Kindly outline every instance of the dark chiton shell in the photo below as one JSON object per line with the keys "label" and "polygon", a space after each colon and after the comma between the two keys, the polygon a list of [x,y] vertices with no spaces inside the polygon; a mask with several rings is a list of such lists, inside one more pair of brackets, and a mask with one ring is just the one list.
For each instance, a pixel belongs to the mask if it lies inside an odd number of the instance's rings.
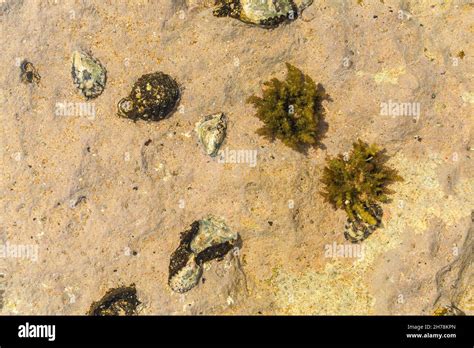
{"label": "dark chiton shell", "polygon": [[137,315],[137,307],[142,303],[138,300],[135,286],[133,284],[128,287],[122,287],[111,289],[103,296],[101,300],[92,304],[88,314],[92,316],[126,316]]}
{"label": "dark chiton shell", "polygon": [[128,97],[121,100],[118,104],[118,114],[120,116],[135,120],[142,119],[142,120],[157,121],[164,119],[172,113],[178,104],[180,97],[180,91],[179,86],[175,80],[170,76],[161,72],[157,72],[141,76],[134,85]]}

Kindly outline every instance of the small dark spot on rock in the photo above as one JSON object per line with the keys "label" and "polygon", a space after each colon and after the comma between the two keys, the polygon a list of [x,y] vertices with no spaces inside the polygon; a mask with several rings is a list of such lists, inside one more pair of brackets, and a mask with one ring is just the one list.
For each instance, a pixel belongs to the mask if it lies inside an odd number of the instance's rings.
{"label": "small dark spot on rock", "polygon": [[268,223],[271,227],[273,225],[273,221],[268,221]]}
{"label": "small dark spot on rock", "polygon": [[432,93],[431,98],[434,99],[436,98],[436,94],[434,93]]}
{"label": "small dark spot on rock", "polygon": [[83,201],[84,203],[87,199],[87,197],[83,195],[79,196],[76,200],[75,203],[73,203],[71,207],[75,207],[82,203]]}
{"label": "small dark spot on rock", "polygon": [[133,251],[132,254],[134,256],[135,256],[139,253],[137,251]]}
{"label": "small dark spot on rock", "polygon": [[86,148],[87,152],[91,153],[90,152],[90,147],[89,146]]}
{"label": "small dark spot on rock", "polygon": [[138,190],[138,186],[134,186],[133,189],[133,190],[137,191],[135,190]]}
{"label": "small dark spot on rock", "polygon": [[20,77],[21,81],[26,84],[30,84],[32,83],[39,84],[41,77],[32,63],[26,60],[24,60],[21,64],[20,69],[21,67],[21,72]]}
{"label": "small dark spot on rock", "polygon": [[379,17],[376,15],[374,15],[373,18],[376,19]]}
{"label": "small dark spot on rock", "polygon": [[153,140],[149,139],[143,144],[146,146],[150,145],[152,142],[152,141]]}

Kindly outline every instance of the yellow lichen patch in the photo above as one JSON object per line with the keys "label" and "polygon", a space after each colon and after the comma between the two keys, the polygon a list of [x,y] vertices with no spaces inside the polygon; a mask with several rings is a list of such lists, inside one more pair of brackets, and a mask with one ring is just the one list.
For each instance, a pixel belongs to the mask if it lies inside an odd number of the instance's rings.
{"label": "yellow lichen patch", "polygon": [[16,315],[14,314],[19,314],[19,312],[17,309],[17,305],[13,302],[7,300],[4,305],[3,310],[4,314],[11,314]]}
{"label": "yellow lichen patch", "polygon": [[441,102],[435,102],[434,108],[437,114],[438,113],[444,113],[446,109],[446,104],[445,104]]}
{"label": "yellow lichen patch", "polygon": [[368,288],[358,272],[351,267],[344,267],[340,262],[328,263],[322,272],[318,272],[311,270],[299,274],[293,273],[285,273],[279,270],[277,274],[273,276],[271,282],[276,291],[277,302],[280,307],[279,311],[283,313],[296,315],[301,314],[336,314],[345,315],[370,314],[375,300],[370,296]]}
{"label": "yellow lichen patch", "polygon": [[471,285],[471,286],[467,288],[465,292],[463,293],[461,298],[459,302],[459,307],[464,309],[468,311],[474,311],[474,286]]}
{"label": "yellow lichen patch", "polygon": [[436,309],[433,313],[433,315],[438,316],[443,316],[447,314],[448,310],[446,307],[440,307]]}
{"label": "yellow lichen patch", "polygon": [[375,74],[374,76],[374,80],[377,84],[386,83],[394,84],[398,84],[398,78],[402,75],[406,74],[406,70],[404,66],[400,66],[400,67],[389,69],[385,69],[380,72]]}
{"label": "yellow lichen patch", "polygon": [[462,97],[463,101],[472,104],[474,104],[474,92],[464,92],[462,95]]}
{"label": "yellow lichen patch", "polygon": [[452,6],[453,0],[431,1],[433,0],[419,0],[412,3],[410,3],[411,11],[414,15],[422,15],[426,13],[428,11],[433,11],[433,8],[436,8],[445,11],[449,10]]}

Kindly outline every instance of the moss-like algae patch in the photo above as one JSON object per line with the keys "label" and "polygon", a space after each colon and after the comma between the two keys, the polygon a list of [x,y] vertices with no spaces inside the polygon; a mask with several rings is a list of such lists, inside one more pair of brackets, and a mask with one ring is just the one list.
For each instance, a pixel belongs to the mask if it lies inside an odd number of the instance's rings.
{"label": "moss-like algae patch", "polygon": [[257,111],[256,115],[265,125],[257,131],[259,134],[272,140],[279,139],[286,145],[300,152],[305,152],[309,146],[316,145],[319,139],[319,127],[323,118],[323,113],[321,105],[321,101],[328,98],[321,85],[317,85],[311,78],[289,63],[286,63],[288,71],[286,81],[281,81],[276,78],[264,83],[263,97],[252,96],[248,98],[247,102],[253,104]]}
{"label": "moss-like algae patch", "polygon": [[395,193],[387,187],[394,182],[404,180],[398,175],[396,170],[386,166],[388,156],[374,144],[370,145],[360,140],[353,144],[353,148],[350,154],[340,154],[336,157],[327,159],[327,165],[324,169],[321,181],[325,186],[321,193],[327,202],[331,203],[335,209],[342,209],[347,213],[349,222],[353,222],[356,227],[364,228],[362,225],[377,226],[380,222],[382,212],[379,203],[385,203],[389,201],[389,194]]}

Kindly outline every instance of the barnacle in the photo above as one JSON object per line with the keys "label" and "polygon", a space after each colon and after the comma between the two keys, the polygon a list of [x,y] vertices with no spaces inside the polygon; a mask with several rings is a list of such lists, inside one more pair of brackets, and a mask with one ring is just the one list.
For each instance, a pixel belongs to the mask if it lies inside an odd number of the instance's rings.
{"label": "barnacle", "polygon": [[334,158],[328,158],[321,181],[325,186],[322,195],[335,209],[342,209],[347,213],[349,229],[345,231],[345,237],[352,242],[359,242],[369,236],[381,222],[382,210],[379,204],[389,202],[389,195],[393,193],[387,186],[402,179],[395,170],[385,165],[388,158],[375,144],[369,145],[359,139],[354,145],[350,154],[340,154]]}
{"label": "barnacle", "polygon": [[266,124],[258,130],[258,133],[272,140],[276,138],[281,140],[284,144],[298,151],[304,152],[308,146],[315,145],[318,140],[318,127],[323,117],[323,113],[321,105],[322,100],[327,98],[321,86],[316,84],[309,76],[302,73],[299,69],[286,62],[288,73],[285,82],[274,78],[269,81],[264,83],[263,97],[252,96],[248,98],[247,102],[253,104],[257,110],[256,116]]}

